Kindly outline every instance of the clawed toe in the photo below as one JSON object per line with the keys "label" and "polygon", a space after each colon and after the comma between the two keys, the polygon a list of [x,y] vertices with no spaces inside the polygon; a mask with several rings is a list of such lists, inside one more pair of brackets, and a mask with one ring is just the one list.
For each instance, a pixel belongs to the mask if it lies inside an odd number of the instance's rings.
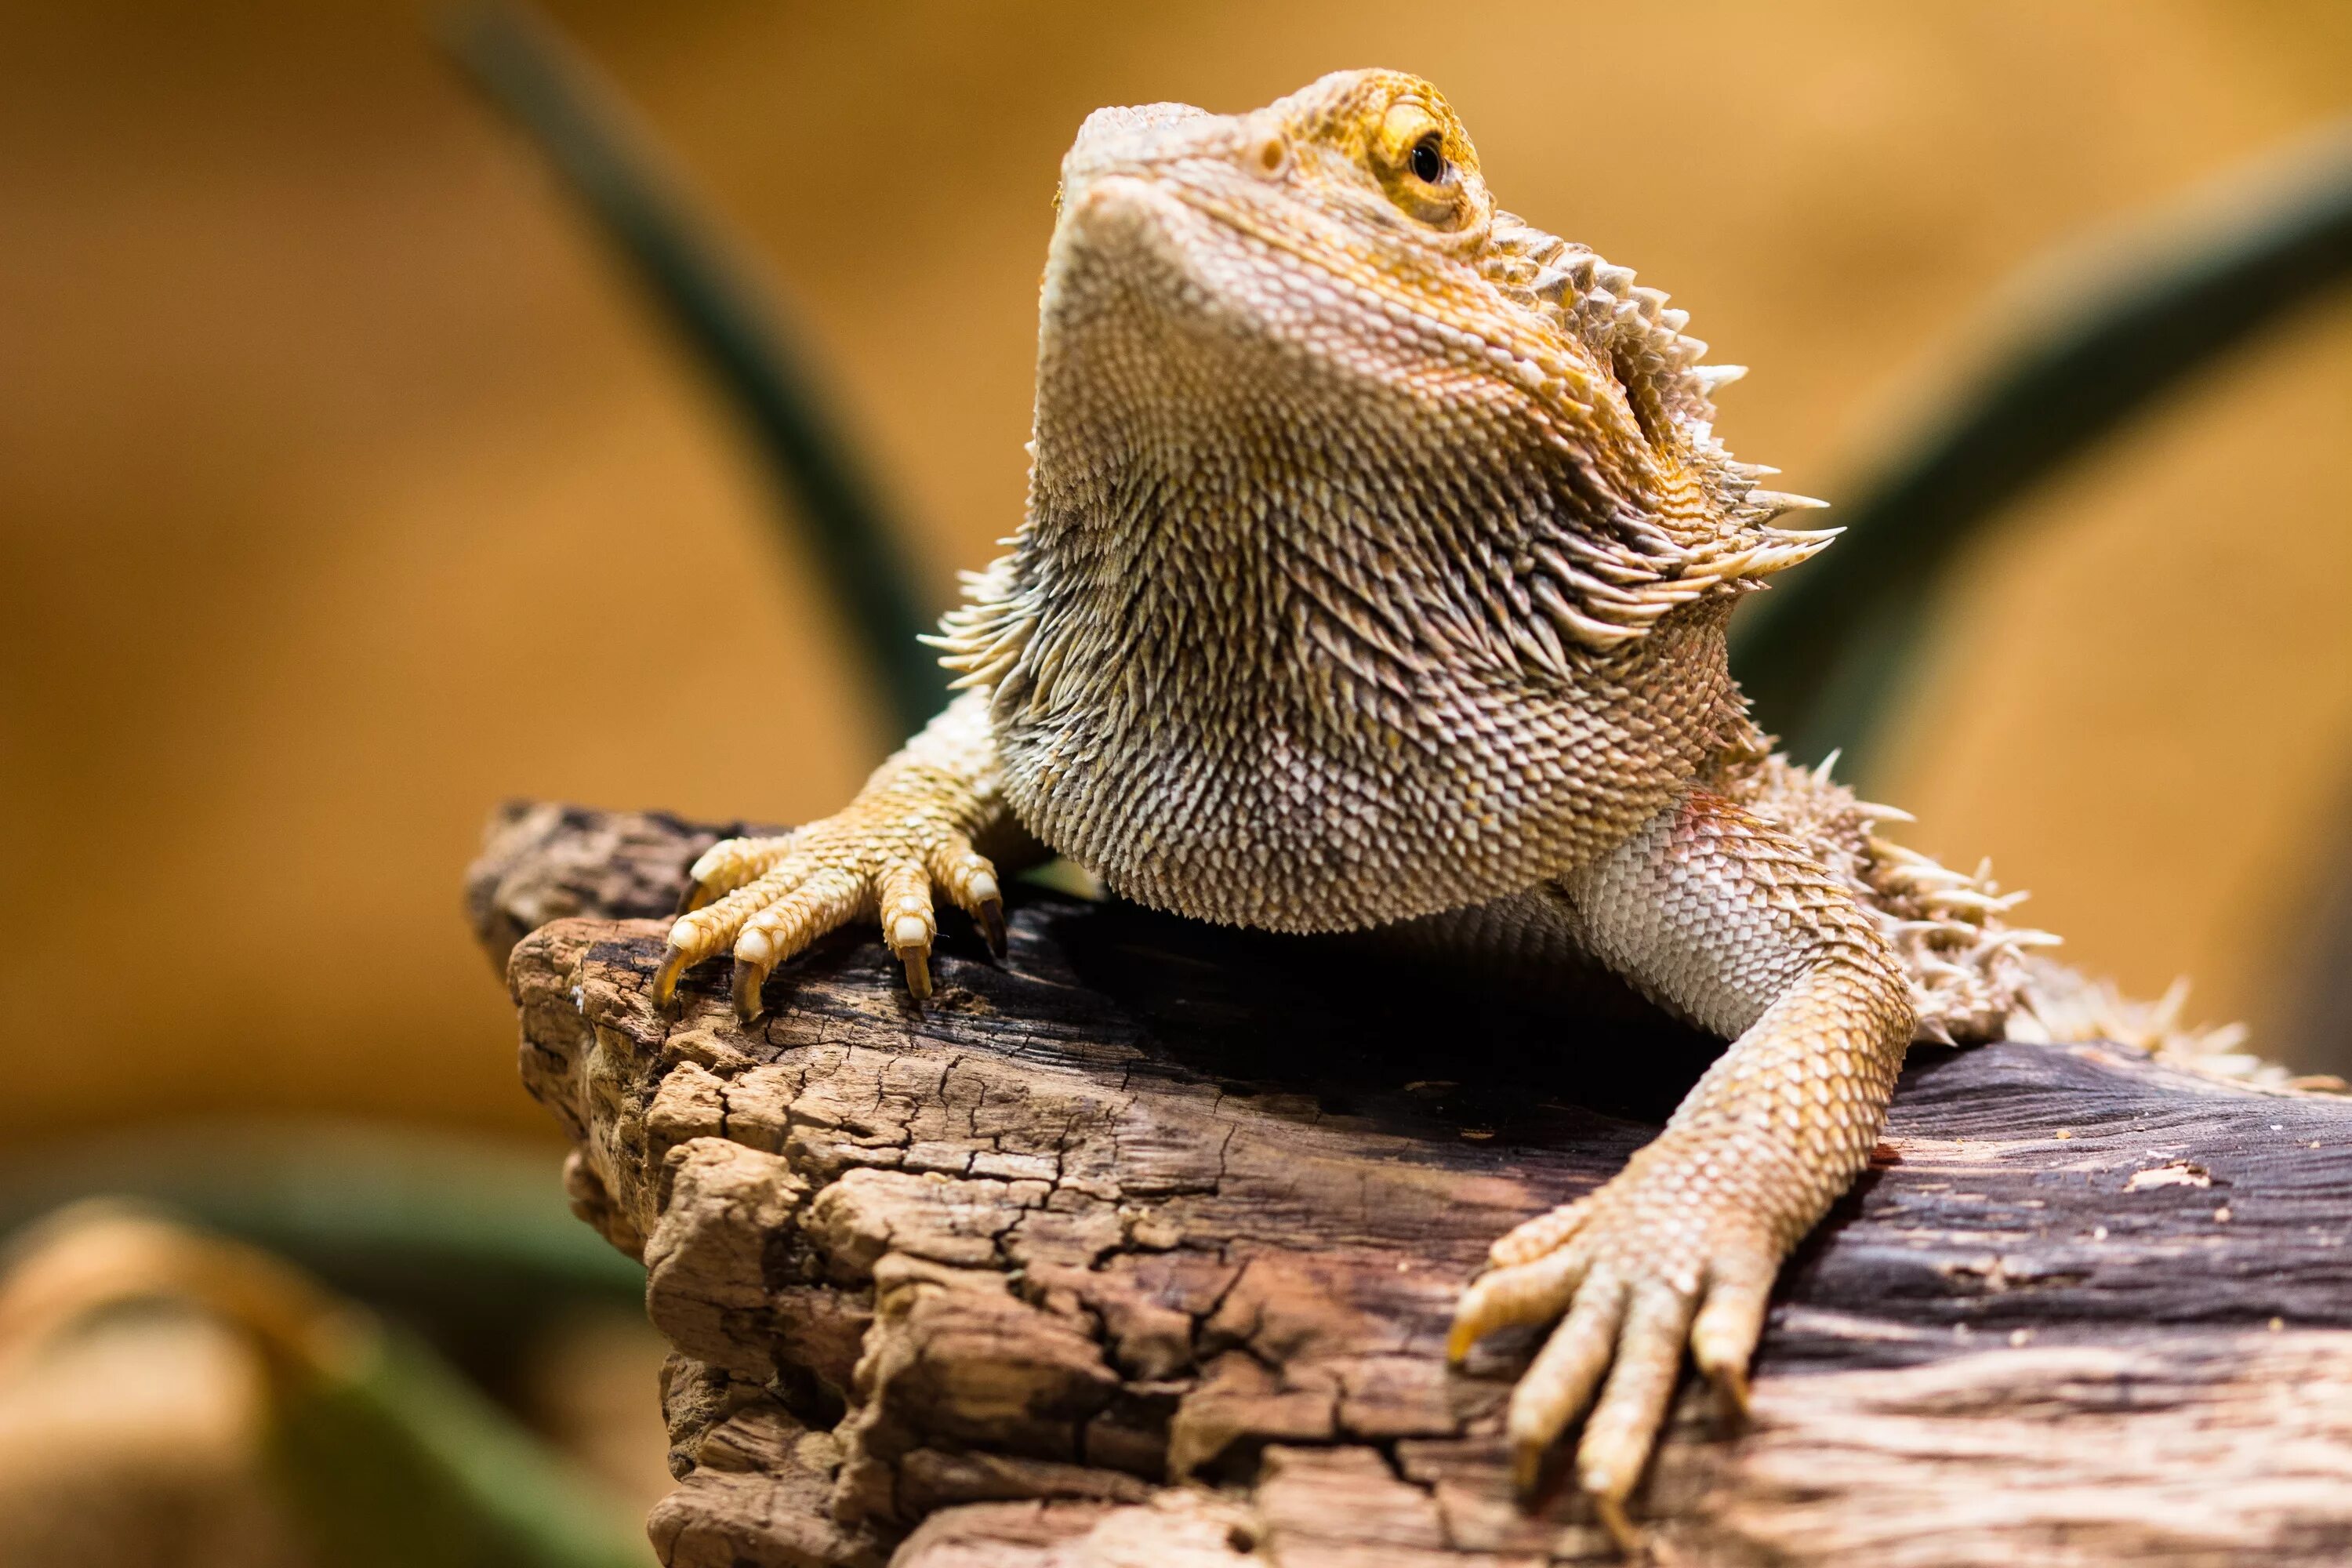
{"label": "clawed toe", "polygon": [[891,924],[886,942],[903,966],[909,993],[918,1003],[928,999],[933,990],[929,963],[932,931],[928,920],[915,915],[902,915]]}
{"label": "clawed toe", "polygon": [[649,990],[657,1006],[671,1007],[684,971],[731,948],[736,961],[731,990],[736,1015],[747,1026],[761,1016],[761,989],[775,968],[831,931],[859,917],[877,921],[884,941],[903,968],[909,994],[919,1004],[932,994],[931,948],[937,935],[934,899],[946,898],[969,913],[995,953],[1006,948],[1006,921],[994,867],[960,830],[945,829],[928,838],[915,837],[906,822],[845,815],[777,838],[722,841],[697,859]]}
{"label": "clawed toe", "polygon": [[1575,1458],[1576,1482],[1621,1552],[1639,1557],[1644,1542],[1625,1510],[1662,1431],[1687,1350],[1728,1413],[1744,1414],[1748,1397],[1747,1366],[1759,1336],[1779,1255],[1769,1236],[1733,1206],[1693,1208],[1680,1193],[1672,1195],[1674,1225],[1661,1227],[1660,1194],[1646,1175],[1634,1173],[1516,1229],[1492,1250],[1497,1265],[1463,1291],[1446,1350],[1458,1363],[1482,1336],[1507,1326],[1558,1321],[1513,1392],[1505,1418],[1514,1483],[1523,1501],[1533,1502],[1552,1445],[1582,1415]]}
{"label": "clawed toe", "polygon": [[1448,1360],[1460,1364],[1479,1340],[1503,1328],[1550,1321],[1566,1310],[1591,1267],[1590,1250],[1570,1246],[1528,1262],[1496,1268],[1471,1284],[1458,1302],[1447,1345]]}
{"label": "clawed toe", "polygon": [[[1646,1534],[1632,1519],[1623,1496],[1586,1487],[1579,1489],[1595,1521],[1607,1534],[1619,1556],[1627,1563],[1644,1563],[1651,1560]],[[1549,1445],[1527,1444],[1515,1447],[1512,1455],[1514,1493],[1524,1506],[1533,1508],[1543,1500],[1547,1492],[1545,1482]]]}
{"label": "clawed toe", "polygon": [[799,838],[795,833],[778,836],[720,840],[703,852],[688,869],[687,884],[677,900],[675,916],[686,916],[772,871],[790,856]]}

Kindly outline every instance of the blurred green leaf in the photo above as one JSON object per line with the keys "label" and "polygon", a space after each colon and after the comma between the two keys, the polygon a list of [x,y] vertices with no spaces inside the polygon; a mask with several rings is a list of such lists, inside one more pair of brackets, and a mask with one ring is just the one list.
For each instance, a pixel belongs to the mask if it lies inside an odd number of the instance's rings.
{"label": "blurred green leaf", "polygon": [[532,1152],[444,1133],[332,1121],[194,1122],[114,1135],[72,1148],[54,1147],[0,1169],[0,1231],[12,1231],[68,1201],[98,1194],[146,1200],[295,1261],[339,1290],[463,1336],[478,1326],[504,1336],[562,1305],[587,1299],[642,1306],[645,1271],[572,1215],[560,1188],[558,1151]]}
{"label": "blurred green leaf", "polygon": [[[113,1313],[163,1309],[201,1314],[240,1337],[268,1394],[265,1444],[289,1500],[329,1563],[402,1568],[608,1568],[646,1563],[651,1552],[634,1525],[583,1470],[530,1434],[445,1363],[421,1338],[326,1289],[308,1272],[249,1241],[220,1235],[152,1202],[113,1196],[80,1199],[17,1228],[0,1273],[0,1351],[13,1364]],[[120,1380],[89,1391],[96,1399],[137,1398]],[[549,1331],[543,1319],[523,1325],[531,1335]]]}
{"label": "blurred green leaf", "polygon": [[1935,592],[1957,557],[2000,521],[2004,509],[2160,397],[2186,386],[2228,352],[2352,275],[2352,121],[2284,158],[2231,178],[2033,274],[1982,322],[1981,336],[2000,347],[1974,384],[1948,398],[1827,517],[1847,531],[1831,549],[1742,607],[1733,625],[1733,664],[1763,723],[1807,763],[1843,747],[1852,774],[1865,767],[1933,617]]}
{"label": "blurred green leaf", "polygon": [[488,3],[461,10],[444,32],[448,47],[488,97],[529,135],[744,416],[783,492],[798,501],[795,512],[849,632],[893,705],[901,735],[921,727],[946,701],[946,675],[915,638],[933,625],[921,607],[903,535],[787,330],[777,290],[747,258],[751,252],[688,193],[613,85],[541,16],[522,6]]}
{"label": "blurred green leaf", "polygon": [[580,1474],[451,1370],[421,1340],[385,1327],[340,1375],[288,1381],[279,1393],[272,1455],[289,1493],[329,1562],[358,1568],[646,1568],[654,1556],[641,1531]]}

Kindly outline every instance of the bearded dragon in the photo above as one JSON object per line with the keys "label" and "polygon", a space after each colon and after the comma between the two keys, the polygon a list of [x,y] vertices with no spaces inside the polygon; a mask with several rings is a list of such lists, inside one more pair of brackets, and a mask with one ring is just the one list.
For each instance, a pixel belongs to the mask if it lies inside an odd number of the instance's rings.
{"label": "bearded dragon", "polygon": [[1132,900],[1193,918],[1285,932],[1389,929],[1534,963],[1600,961],[1665,1009],[1731,1042],[1655,1138],[1605,1185],[1506,1235],[1459,1302],[1451,1355],[1500,1327],[1559,1321],[1510,1398],[1506,1426],[1525,1486],[1567,1424],[1586,1409],[1575,1474],[1603,1521],[1628,1539],[1625,1503],[1657,1436],[1685,1353],[1738,1405],[1780,1262],[1865,1168],[1908,1044],[2034,1032],[2027,951],[2052,939],[2005,921],[2016,896],[1885,842],[1876,826],[1899,815],[1771,753],[1727,668],[1726,624],[1739,598],[1826,546],[1834,531],[1789,525],[1821,502],[1768,489],[1716,438],[1714,395],[1743,372],[1708,363],[1683,313],[1628,272],[1497,207],[1464,127],[1437,89],[1410,74],[1339,72],[1256,111],[1228,117],[1169,103],[1093,113],[1065,159],[1044,282],[1026,521],[935,638],[962,692],[835,815],[782,836],[724,841],[699,859],[654,988],[667,1005],[684,969],[731,950],[737,1009],[751,1021],[772,969],[845,921],[876,919],[916,998],[927,996],[940,899],[961,908],[1003,952],[1003,874],[1049,851],[1069,857]]}

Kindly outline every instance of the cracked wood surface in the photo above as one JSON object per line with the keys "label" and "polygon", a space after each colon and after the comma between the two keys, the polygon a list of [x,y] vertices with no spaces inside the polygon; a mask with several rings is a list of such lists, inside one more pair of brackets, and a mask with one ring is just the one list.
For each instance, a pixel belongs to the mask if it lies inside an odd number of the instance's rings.
{"label": "cracked wood surface", "polygon": [[[502,813],[468,881],[473,917],[521,1010],[523,1078],[576,1142],[564,1178],[581,1215],[649,1267],[648,1312],[676,1348],[661,1392],[680,1484],[648,1523],[671,1568],[896,1564],[915,1568],[1394,1564],[1464,1568],[1610,1560],[1605,1540],[1566,1495],[1529,1515],[1509,1498],[1499,1410],[1533,1337],[1497,1338],[1456,1373],[1440,1356],[1453,1297],[1502,1229],[1606,1178],[1651,1131],[1716,1048],[1612,995],[1521,999],[1355,944],[1256,938],[1016,887],[1003,963],[950,915],[927,1008],[908,1003],[884,949],[862,931],[835,937],[771,981],[769,1015],[748,1031],[732,1021],[722,964],[689,975],[676,1018],[645,994],[685,866],[722,831],[665,817],[532,805]],[[2352,1549],[2352,1103],[2227,1088],[2157,1067],[2117,1047],[1915,1049],[1875,1167],[1790,1265],[1759,1360],[1753,1419],[1732,1436],[1690,1389],[1638,1501],[1662,1558],[1699,1563],[2340,1563]]]}

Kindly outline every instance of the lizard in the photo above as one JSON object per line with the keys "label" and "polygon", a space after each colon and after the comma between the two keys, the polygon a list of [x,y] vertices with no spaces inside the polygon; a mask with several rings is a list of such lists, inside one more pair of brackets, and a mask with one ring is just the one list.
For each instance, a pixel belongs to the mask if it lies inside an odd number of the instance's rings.
{"label": "lizard", "polygon": [[1288,933],[1376,930],[1538,964],[1598,961],[1669,1012],[1730,1042],[1655,1137],[1605,1184],[1506,1234],[1459,1300],[1448,1355],[1507,1325],[1557,1323],[1512,1393],[1504,1421],[1523,1492],[1579,1414],[1576,1480],[1621,1543],[1635,1539],[1626,1505],[1660,1432],[1685,1354],[1738,1410],[1780,1264],[1866,1167],[1909,1044],[2035,1035],[2032,950],[2055,940],[2006,920],[2019,895],[1888,842],[1879,825],[1907,818],[1772,752],[1728,671],[1726,623],[1739,599],[1828,545],[1836,531],[1796,526],[1822,503],[1763,485],[1776,470],[1736,461],[1714,433],[1715,395],[1744,371],[1709,363],[1684,312],[1623,269],[1498,207],[1460,119],[1436,88],[1407,73],[1357,69],[1237,116],[1171,103],[1097,110],[1064,159],[1043,282],[1026,513],[1003,558],[972,575],[936,639],[959,694],[836,814],[782,835],[723,841],[698,858],[652,988],[666,1006],[687,968],[731,952],[736,1009],[750,1023],[772,971],[832,929],[871,920],[921,1001],[941,901],[957,905],[1003,953],[1003,875],[1053,852],[1081,864],[1126,899],[1192,918]]}

